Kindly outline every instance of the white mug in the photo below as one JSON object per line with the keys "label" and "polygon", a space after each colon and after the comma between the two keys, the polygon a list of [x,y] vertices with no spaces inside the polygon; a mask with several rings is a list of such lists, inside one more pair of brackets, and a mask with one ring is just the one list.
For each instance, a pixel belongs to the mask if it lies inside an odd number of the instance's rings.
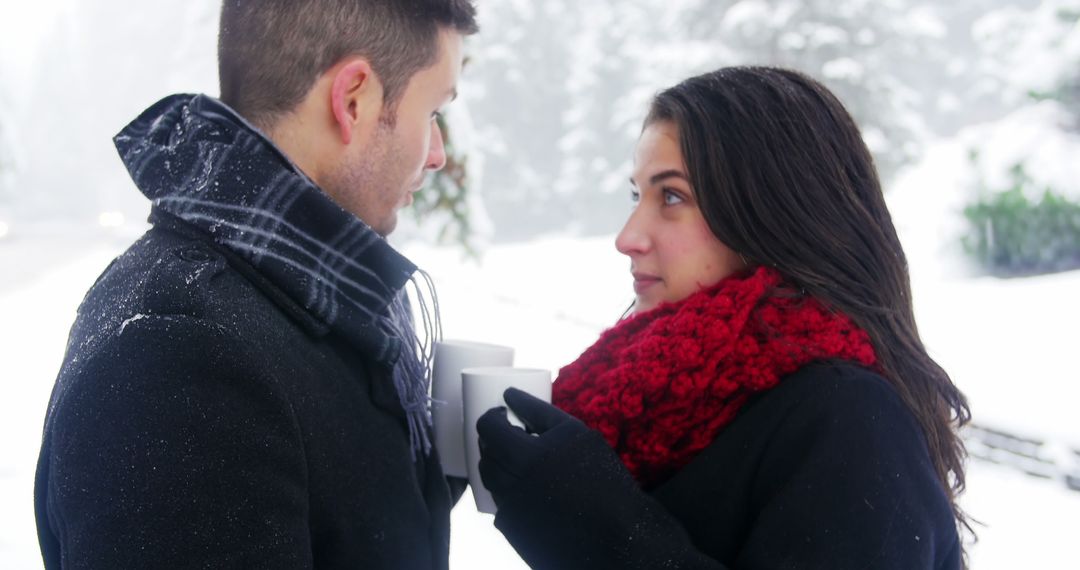
{"label": "white mug", "polygon": [[[490,493],[483,485],[478,468],[480,456],[476,424],[480,416],[491,408],[506,405],[502,395],[508,387],[518,388],[546,402],[551,402],[551,371],[540,369],[502,367],[464,368],[461,373],[462,379],[464,414],[464,432],[468,477],[477,508],[481,512],[492,514],[496,513],[496,506]],[[521,422],[512,413],[508,414],[514,424],[521,426]]]}
{"label": "white mug", "polygon": [[466,464],[464,438],[464,419],[462,401],[462,384],[461,369],[482,366],[512,366],[514,350],[507,346],[459,340],[445,340],[435,343],[432,388],[432,415],[436,445],[445,475],[464,478],[468,476]]}

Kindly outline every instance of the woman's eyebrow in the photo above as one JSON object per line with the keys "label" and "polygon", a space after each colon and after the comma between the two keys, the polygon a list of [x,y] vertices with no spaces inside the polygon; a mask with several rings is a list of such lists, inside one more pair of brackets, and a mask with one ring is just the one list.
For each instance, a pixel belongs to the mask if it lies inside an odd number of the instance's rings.
{"label": "woman's eyebrow", "polygon": [[[679,170],[673,169],[669,169],[653,175],[649,180],[650,185],[655,185],[669,178],[679,178],[689,182],[687,175]],[[636,186],[636,183],[632,177],[629,180],[632,186]]]}

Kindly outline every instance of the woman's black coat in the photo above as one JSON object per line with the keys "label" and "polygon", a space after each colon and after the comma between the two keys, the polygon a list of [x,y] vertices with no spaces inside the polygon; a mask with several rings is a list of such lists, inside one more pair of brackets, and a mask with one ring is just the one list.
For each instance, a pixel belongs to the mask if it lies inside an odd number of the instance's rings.
{"label": "woman's black coat", "polygon": [[566,446],[550,452],[509,497],[502,498],[495,524],[533,568],[557,570],[592,569],[841,569],[952,570],[960,567],[960,546],[950,505],[937,478],[921,429],[894,391],[879,375],[845,364],[817,364],[803,369],[744,407],[737,419],[685,468],[649,494],[639,488],[597,431],[584,430]]}

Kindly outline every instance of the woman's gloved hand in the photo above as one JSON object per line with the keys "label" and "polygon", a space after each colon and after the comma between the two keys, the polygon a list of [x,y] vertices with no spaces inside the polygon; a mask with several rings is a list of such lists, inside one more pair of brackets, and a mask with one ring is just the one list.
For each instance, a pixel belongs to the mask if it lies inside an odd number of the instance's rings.
{"label": "woman's gloved hand", "polygon": [[503,502],[515,492],[522,480],[535,470],[549,453],[565,445],[576,436],[589,431],[588,427],[578,419],[547,403],[521,390],[510,388],[504,392],[504,398],[510,408],[527,426],[528,432],[509,423],[506,407],[494,408],[484,413],[477,421],[481,458],[478,466],[482,480],[500,508]]}

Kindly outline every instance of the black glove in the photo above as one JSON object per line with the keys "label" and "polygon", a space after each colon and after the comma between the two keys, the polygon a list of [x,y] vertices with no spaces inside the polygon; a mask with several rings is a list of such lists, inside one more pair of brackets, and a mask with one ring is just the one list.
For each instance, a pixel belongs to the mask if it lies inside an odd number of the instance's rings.
{"label": "black glove", "polygon": [[484,485],[491,493],[498,507],[514,494],[522,480],[536,468],[549,453],[560,448],[575,437],[590,429],[580,420],[545,402],[515,388],[508,388],[503,395],[508,405],[526,425],[530,433],[509,423],[505,407],[494,408],[484,413],[477,421],[480,451],[479,471]]}

